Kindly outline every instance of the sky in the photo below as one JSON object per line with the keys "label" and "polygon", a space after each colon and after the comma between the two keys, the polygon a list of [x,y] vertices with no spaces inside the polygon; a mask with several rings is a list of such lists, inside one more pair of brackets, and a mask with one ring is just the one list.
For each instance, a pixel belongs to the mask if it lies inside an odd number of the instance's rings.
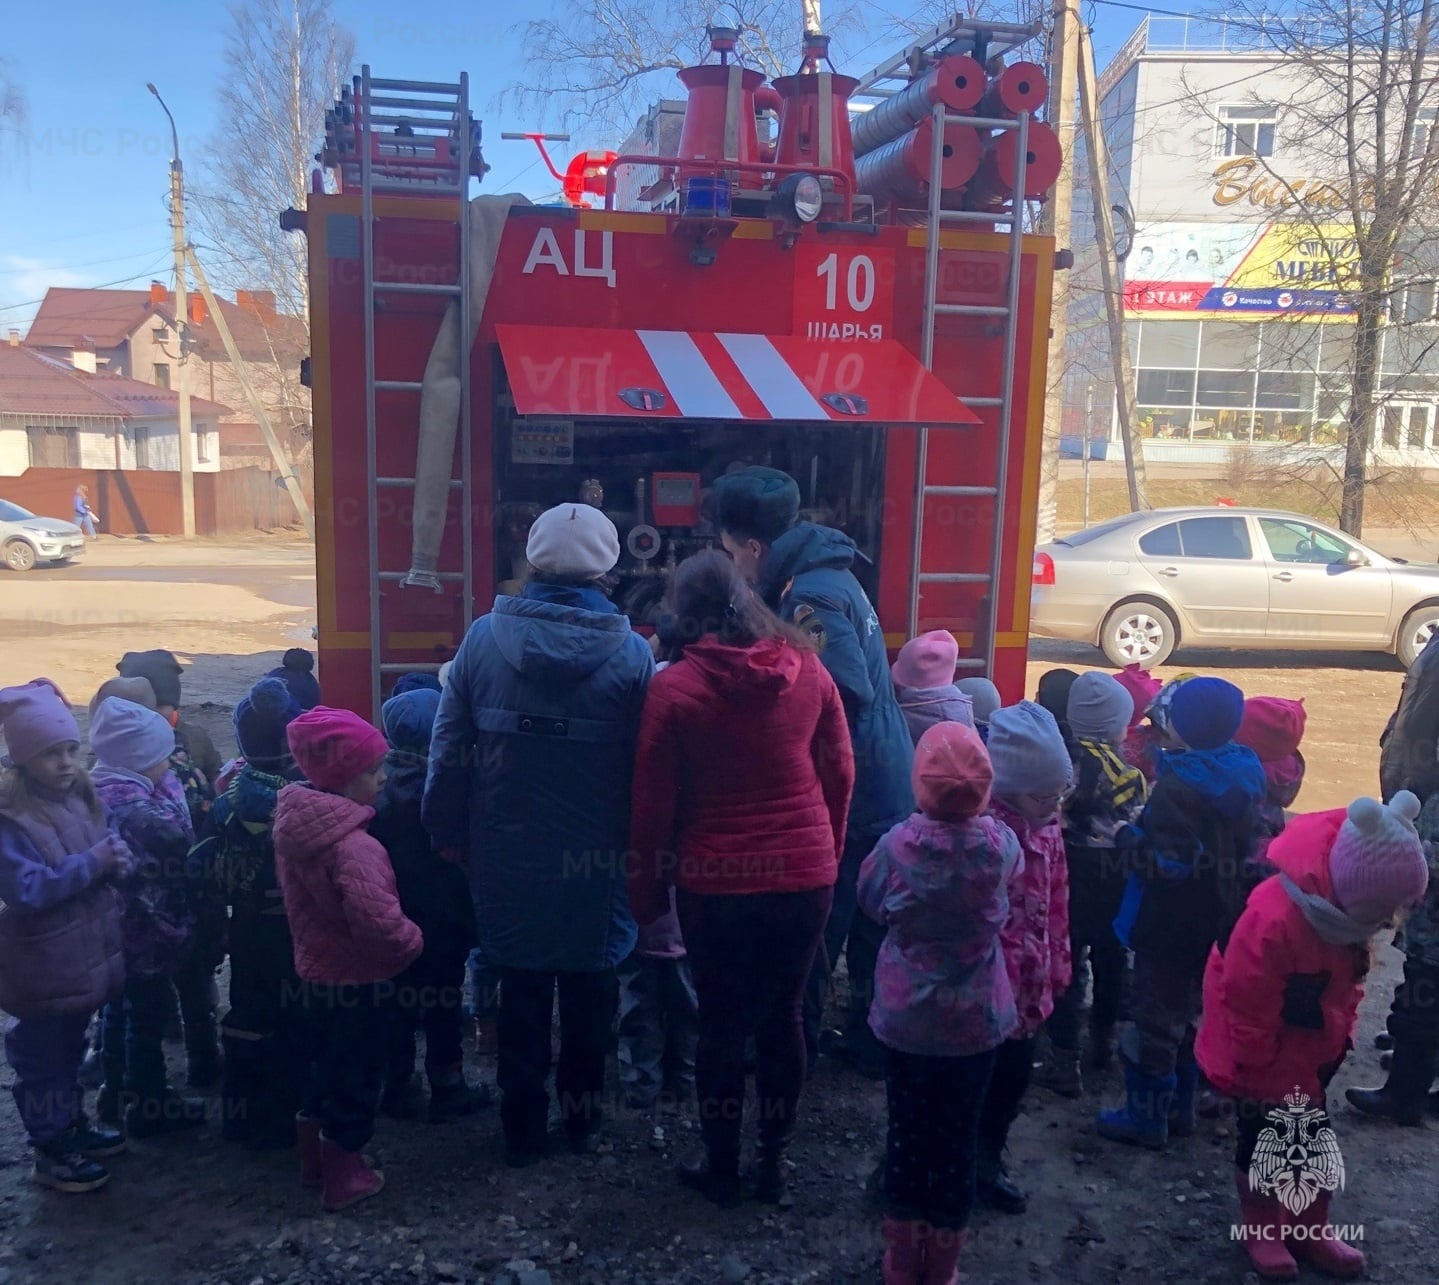
{"label": "sky", "polygon": [[[0,129],[0,339],[12,327],[26,329],[47,286],[144,286],[153,278],[170,282],[171,256],[167,204],[170,138],[168,121],[145,85],[154,81],[176,118],[187,175],[197,171],[208,147],[223,137],[215,97],[228,18],[223,0],[197,0],[178,7],[173,0],[131,0],[119,9],[103,0],[72,0],[55,8],[22,0],[0,0],[0,58],[28,101],[28,122],[22,131]],[[357,63],[368,62],[379,77],[451,82],[461,69],[470,72],[474,114],[483,121],[485,156],[492,168],[482,190],[522,192],[534,199],[550,198],[556,190],[530,144],[499,141],[501,131],[559,129],[558,113],[549,120],[500,99],[500,91],[523,74],[525,52],[512,26],[524,20],[562,14],[566,0],[505,0],[502,20],[480,16],[491,3],[334,0],[335,16],[357,36]],[[871,20],[835,37],[834,61],[841,70],[865,71],[903,45],[879,17],[880,4],[866,0]],[[1106,11],[1097,28],[1097,49],[1116,48],[1142,15],[1117,9]],[[678,83],[660,83],[655,96],[680,96]],[[906,0],[887,0],[886,9],[900,11]],[[560,165],[570,152],[560,143]]]}

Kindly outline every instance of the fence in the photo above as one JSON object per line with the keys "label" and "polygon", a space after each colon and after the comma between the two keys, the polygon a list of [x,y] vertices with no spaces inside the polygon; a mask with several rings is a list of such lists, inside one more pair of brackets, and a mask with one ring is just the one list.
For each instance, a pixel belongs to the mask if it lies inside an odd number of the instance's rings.
{"label": "fence", "polygon": [[[79,484],[88,487],[90,506],[100,515],[99,531],[115,535],[177,535],[183,530],[179,475],[175,472],[136,470],[96,470],[61,468],[32,468],[17,477],[0,479],[0,497],[44,516],[71,520],[73,491]],[[261,468],[251,467],[194,474],[196,534],[210,536],[299,525],[297,514],[277,474]]]}

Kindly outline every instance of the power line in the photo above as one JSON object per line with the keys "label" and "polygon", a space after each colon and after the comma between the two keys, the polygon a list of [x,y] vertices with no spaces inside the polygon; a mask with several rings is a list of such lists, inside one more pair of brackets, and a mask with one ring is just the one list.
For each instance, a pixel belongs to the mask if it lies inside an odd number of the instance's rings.
{"label": "power line", "polygon": [[[128,284],[135,281],[153,277],[155,273],[161,270],[169,256],[164,256],[154,267],[131,276],[95,285],[75,288],[96,289],[101,289]],[[10,304],[0,305],[0,312],[35,306],[44,302],[43,296],[41,298]]]}

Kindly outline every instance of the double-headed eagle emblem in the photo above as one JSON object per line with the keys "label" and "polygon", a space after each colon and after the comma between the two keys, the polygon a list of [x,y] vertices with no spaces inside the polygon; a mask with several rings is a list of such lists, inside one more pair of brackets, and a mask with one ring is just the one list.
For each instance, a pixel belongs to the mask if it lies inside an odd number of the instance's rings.
{"label": "double-headed eagle emblem", "polygon": [[1274,1196],[1292,1215],[1300,1215],[1324,1192],[1341,1191],[1344,1185],[1344,1166],[1336,1136],[1323,1109],[1309,1107],[1310,1098],[1297,1087],[1285,1097],[1285,1106],[1270,1111],[1266,1117],[1273,1125],[1260,1131],[1249,1170],[1250,1187],[1261,1194]]}

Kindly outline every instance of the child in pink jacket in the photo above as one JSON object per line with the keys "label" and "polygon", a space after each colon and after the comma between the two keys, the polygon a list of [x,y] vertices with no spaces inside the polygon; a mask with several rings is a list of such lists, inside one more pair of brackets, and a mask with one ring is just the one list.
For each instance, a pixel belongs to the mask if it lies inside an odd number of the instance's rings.
{"label": "child in pink jacket", "polygon": [[[1236,1180],[1247,1249],[1254,1270],[1265,1279],[1290,1280],[1297,1276],[1296,1258],[1332,1276],[1354,1277],[1364,1272],[1364,1254],[1341,1241],[1329,1222],[1330,1200],[1342,1177],[1328,1162],[1338,1153],[1325,1108],[1325,1092],[1351,1044],[1373,937],[1400,909],[1422,898],[1429,878],[1424,852],[1413,823],[1421,808],[1412,793],[1400,792],[1386,807],[1371,799],[1359,799],[1347,810],[1297,816],[1273,842],[1268,855],[1278,872],[1256,887],[1222,951],[1212,949],[1203,981],[1203,1023],[1194,1049],[1201,1067],[1213,1086],[1237,1100]],[[1303,1165],[1286,1160],[1283,1143],[1297,1139],[1306,1150]]]}
{"label": "child in pink jacket", "polygon": [[1073,776],[1070,754],[1059,725],[1051,713],[1037,703],[1026,701],[993,713],[987,746],[995,773],[990,815],[1008,826],[1018,838],[1024,858],[1009,881],[1009,914],[1000,940],[1018,1017],[1018,1027],[999,1048],[979,1125],[978,1194],[984,1205],[1015,1216],[1027,1209],[1027,1196],[1009,1177],[1002,1160],[1008,1136],[1030,1082],[1037,1034],[1053,1011],[1055,996],[1063,994],[1071,983],[1068,871],[1058,809]]}
{"label": "child in pink jacket", "polygon": [[389,998],[383,986],[411,964],[424,947],[421,930],[402,913],[389,854],[366,832],[375,810],[370,806],[384,784],[387,742],[378,730],[349,711],[318,706],[294,719],[287,728],[288,745],[306,782],[287,786],[278,795],[273,832],[277,874],[293,938],[296,969],[304,985],[301,998],[311,1022],[311,1073],[306,1105],[298,1118],[302,1182],[322,1186],[325,1210],[337,1211],[379,1192],[384,1177],[367,1163],[361,1151],[373,1134],[387,1049],[384,1037]]}
{"label": "child in pink jacket", "polygon": [[993,774],[988,755],[974,728],[946,721],[926,730],[915,749],[911,780],[920,811],[889,831],[862,864],[858,882],[858,904],[888,931],[878,954],[870,1026],[886,1051],[887,1128],[883,1278],[887,1285],[950,1285],[955,1275],[975,1194],[975,1163],[979,1117],[998,1048],[1016,1026],[1015,1002],[999,938],[1009,915],[1008,886],[1022,859],[1015,835],[1001,822],[986,814]]}

